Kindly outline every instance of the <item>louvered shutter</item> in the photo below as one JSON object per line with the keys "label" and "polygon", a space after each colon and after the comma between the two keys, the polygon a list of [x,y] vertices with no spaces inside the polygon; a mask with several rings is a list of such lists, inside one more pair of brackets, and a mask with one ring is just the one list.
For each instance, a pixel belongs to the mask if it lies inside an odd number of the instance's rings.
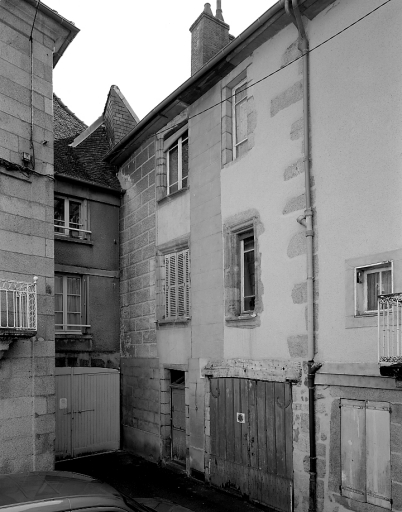
{"label": "louvered shutter", "polygon": [[368,401],[366,408],[366,442],[367,486],[367,502],[387,509],[391,509],[391,478],[390,455],[390,412],[389,403],[383,402],[372,402]]}
{"label": "louvered shutter", "polygon": [[178,291],[177,306],[177,316],[181,317],[186,315],[186,302],[185,297],[186,293],[185,286],[186,288],[185,277],[185,251],[177,253],[177,287]]}
{"label": "louvered shutter", "polygon": [[165,284],[165,318],[174,317],[177,315],[177,301],[176,297],[177,293],[177,281],[176,258],[176,254],[174,253],[165,256],[165,273],[166,277]]}
{"label": "louvered shutter", "polygon": [[341,439],[342,491],[342,495],[358,501],[366,501],[366,423],[365,418],[366,414],[364,401],[350,400],[343,399],[341,402]]}
{"label": "louvered shutter", "polygon": [[186,315],[190,317],[190,265],[189,252],[188,248],[185,252],[184,250],[185,256],[185,289],[186,309]]}

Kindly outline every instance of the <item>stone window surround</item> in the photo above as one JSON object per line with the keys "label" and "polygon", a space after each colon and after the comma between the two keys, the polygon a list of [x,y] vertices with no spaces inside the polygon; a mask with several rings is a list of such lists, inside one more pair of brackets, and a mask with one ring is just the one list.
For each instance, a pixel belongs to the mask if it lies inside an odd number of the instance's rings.
{"label": "stone window surround", "polygon": [[[156,265],[157,273],[156,277],[157,283],[156,309],[157,327],[179,327],[187,325],[191,320],[191,314],[187,317],[172,319],[164,319],[165,304],[164,295],[162,291],[164,279],[163,265],[163,257],[168,254],[185,250],[190,248],[190,234],[186,234],[186,235],[163,244],[157,247],[156,254]],[[190,255],[190,284],[191,282],[191,253]],[[190,302],[190,314],[191,312],[191,300]]]}
{"label": "stone window surround", "polygon": [[[261,232],[259,228],[260,223],[258,214],[249,214],[246,212],[242,215],[237,215],[235,218],[224,225],[223,230],[225,243],[224,243],[225,303],[225,320],[227,326],[236,327],[253,328],[260,325],[260,321],[259,314],[263,311],[262,298],[262,285],[260,277],[261,271],[261,256],[259,251],[258,236]],[[243,233],[252,230],[254,234],[254,243],[255,265],[256,269],[255,276],[255,308],[253,312],[241,313],[241,309],[240,254],[240,237]]]}
{"label": "stone window surround", "polygon": [[[233,154],[233,139],[232,135],[233,127],[233,111],[232,98],[233,88],[247,79],[248,68],[251,64],[251,58],[248,58],[225,78],[222,82],[222,107],[221,111],[222,119],[222,167],[240,158],[244,155],[234,158]],[[252,148],[252,142],[249,136],[252,132],[252,131],[248,121],[248,136],[246,153]],[[252,97],[250,94],[250,89],[247,90],[247,102],[249,102]],[[250,113],[249,111],[247,117]]]}
{"label": "stone window surround", "polygon": [[402,291],[402,249],[389,251],[345,260],[345,328],[377,327],[378,322],[377,317],[377,313],[364,313],[357,316],[355,308],[355,296],[356,292],[355,288],[356,272],[356,268],[370,266],[387,261],[392,262],[393,272],[393,288],[394,292]]}
{"label": "stone window surround", "polygon": [[[177,194],[183,193],[189,189],[189,185],[185,188],[183,188],[172,194],[168,195],[167,192],[167,170],[166,149],[172,145],[174,141],[182,135],[189,128],[188,123],[188,109],[185,110],[164,127],[160,132],[156,134],[156,198],[157,202],[164,200],[168,200],[172,198]],[[190,172],[189,170],[188,182],[189,184],[190,176]]]}

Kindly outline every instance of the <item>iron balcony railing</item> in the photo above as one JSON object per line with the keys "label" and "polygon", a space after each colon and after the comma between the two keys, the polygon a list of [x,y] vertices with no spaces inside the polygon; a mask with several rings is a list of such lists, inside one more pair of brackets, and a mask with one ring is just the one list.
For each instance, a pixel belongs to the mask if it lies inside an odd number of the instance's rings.
{"label": "iron balcony railing", "polygon": [[378,360],[380,364],[386,365],[390,365],[398,363],[402,363],[402,327],[401,323],[402,317],[402,292],[382,295],[378,295]]}
{"label": "iron balcony railing", "polygon": [[73,238],[85,239],[90,240],[91,231],[83,229],[81,224],[71,222],[67,223],[61,220],[54,219],[54,224],[55,234],[60,235],[67,236]]}
{"label": "iron balcony railing", "polygon": [[35,276],[32,283],[22,282],[11,280],[0,279],[0,333],[6,331],[23,331],[27,330],[37,331],[37,282],[38,278]]}

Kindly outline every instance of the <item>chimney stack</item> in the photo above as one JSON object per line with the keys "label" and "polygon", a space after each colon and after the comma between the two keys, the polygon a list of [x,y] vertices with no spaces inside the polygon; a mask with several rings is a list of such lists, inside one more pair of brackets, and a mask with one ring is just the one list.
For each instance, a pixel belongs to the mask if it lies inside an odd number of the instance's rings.
{"label": "chimney stack", "polygon": [[205,3],[203,11],[190,28],[192,36],[191,51],[191,74],[193,75],[200,69],[234,38],[229,33],[230,27],[224,22],[221,5],[221,0],[217,0],[216,16],[213,15],[210,3]]}

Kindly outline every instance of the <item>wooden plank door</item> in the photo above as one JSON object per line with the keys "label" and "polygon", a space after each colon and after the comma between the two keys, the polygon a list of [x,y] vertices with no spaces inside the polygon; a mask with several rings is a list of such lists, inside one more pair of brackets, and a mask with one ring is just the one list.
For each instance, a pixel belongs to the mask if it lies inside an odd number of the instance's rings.
{"label": "wooden plank door", "polygon": [[289,383],[269,382],[244,379],[227,378],[211,379],[210,412],[211,452],[211,483],[216,486],[232,490],[254,501],[281,511],[291,511],[293,470],[292,459],[292,422],[291,388]]}
{"label": "wooden plank door", "polygon": [[178,387],[171,386],[171,456],[172,460],[185,464],[186,458],[186,437],[185,414],[185,391],[184,386],[176,386]]}

